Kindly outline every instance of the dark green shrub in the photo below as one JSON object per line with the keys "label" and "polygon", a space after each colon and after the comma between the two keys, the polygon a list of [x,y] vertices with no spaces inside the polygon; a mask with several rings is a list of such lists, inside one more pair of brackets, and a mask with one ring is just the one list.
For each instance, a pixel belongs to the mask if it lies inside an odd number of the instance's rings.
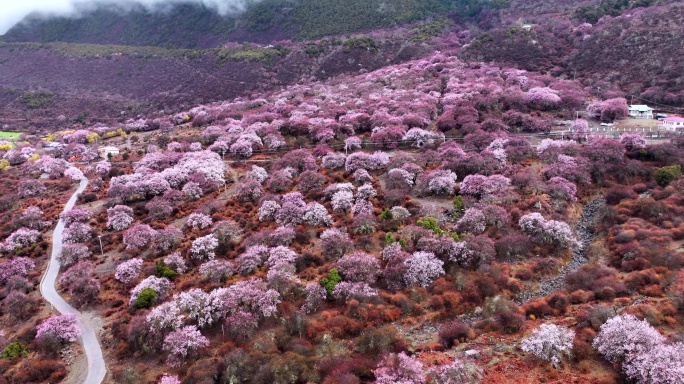
{"label": "dark green shrub", "polygon": [[152,306],[156,300],[157,294],[155,290],[151,288],[143,288],[140,292],[136,298],[135,303],[135,308],[148,308]]}
{"label": "dark green shrub", "polygon": [[677,165],[666,166],[659,169],[655,174],[655,179],[657,183],[661,186],[666,186],[672,181],[678,177],[682,175],[681,166],[677,164]]}
{"label": "dark green shrub", "polygon": [[397,241],[395,236],[390,232],[386,234],[385,239],[385,244],[388,245],[389,245]]}
{"label": "dark green shrub", "polygon": [[178,273],[162,262],[161,261],[156,264],[156,273],[157,277],[164,277],[170,279],[168,280],[173,280],[177,277]]}
{"label": "dark green shrub", "polygon": [[462,212],[463,211],[465,207],[462,196],[458,195],[453,198],[453,205],[454,209],[458,212]]}
{"label": "dark green shrub", "polygon": [[338,270],[333,268],[328,272],[328,276],[320,280],[321,285],[325,288],[328,293],[328,295],[332,295],[332,293],[336,286],[342,279],[340,275]]}
{"label": "dark green shrub", "polygon": [[25,346],[18,341],[14,341],[6,346],[4,350],[0,354],[0,358],[10,359],[14,359],[20,357],[28,357],[28,352]]}
{"label": "dark green shrub", "polygon": [[416,224],[426,229],[431,230],[436,234],[441,235],[445,234],[446,232],[440,228],[439,227],[436,219],[431,217],[426,217],[425,219],[421,219],[417,220]]}

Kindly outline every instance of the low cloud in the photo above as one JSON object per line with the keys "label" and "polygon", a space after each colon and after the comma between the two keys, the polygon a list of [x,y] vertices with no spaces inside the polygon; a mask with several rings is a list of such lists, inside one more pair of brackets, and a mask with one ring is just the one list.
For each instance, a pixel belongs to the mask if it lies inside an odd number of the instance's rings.
{"label": "low cloud", "polygon": [[233,14],[242,12],[250,5],[261,0],[18,0],[0,0],[0,35],[4,34],[9,29],[28,15],[36,12],[47,16],[52,15],[78,17],[82,12],[98,6],[102,4],[113,5],[125,12],[135,5],[142,5],[150,9],[155,9],[175,3],[202,3],[217,10],[220,14]]}

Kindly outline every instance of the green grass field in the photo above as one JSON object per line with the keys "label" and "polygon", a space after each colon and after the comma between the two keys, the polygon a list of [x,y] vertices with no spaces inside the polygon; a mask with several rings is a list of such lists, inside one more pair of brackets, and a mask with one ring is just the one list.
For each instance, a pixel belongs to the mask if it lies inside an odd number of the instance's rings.
{"label": "green grass field", "polygon": [[4,132],[0,131],[0,139],[7,140],[16,140],[21,134],[22,133],[12,132]]}

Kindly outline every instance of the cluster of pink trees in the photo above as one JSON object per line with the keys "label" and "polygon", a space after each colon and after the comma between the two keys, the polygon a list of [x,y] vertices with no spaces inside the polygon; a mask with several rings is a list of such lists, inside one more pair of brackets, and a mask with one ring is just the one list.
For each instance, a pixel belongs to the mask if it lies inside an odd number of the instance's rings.
{"label": "cluster of pink trees", "polygon": [[62,249],[62,251],[58,257],[58,260],[61,266],[68,267],[80,261],[87,259],[91,257],[91,253],[86,245],[77,243],[75,244],[65,244]]}
{"label": "cluster of pink trees", "polygon": [[297,225],[303,222],[313,226],[325,225],[327,226],[332,225],[332,217],[324,206],[315,202],[306,203],[303,198],[301,192],[291,192],[282,196],[278,201],[271,199],[264,200],[261,205],[259,211],[259,220],[262,221],[273,219],[281,225]]}
{"label": "cluster of pink trees", "polygon": [[436,171],[425,172],[421,173],[416,183],[416,188],[421,194],[428,195],[453,195],[454,191],[454,187],[458,176],[450,170],[434,170]]}
{"label": "cluster of pink trees", "polygon": [[414,357],[408,356],[404,351],[397,354],[391,353],[383,357],[375,370],[376,383],[389,384],[453,384],[457,383],[472,384],[480,382],[482,375],[482,369],[472,363],[463,361],[457,358],[453,362],[446,364],[433,366],[426,371],[422,363]]}
{"label": "cluster of pink trees", "polygon": [[612,121],[626,117],[628,114],[628,107],[626,99],[622,98],[615,98],[602,101],[597,101],[590,104],[587,108],[587,112],[593,117],[602,121],[612,122]]}
{"label": "cluster of pink trees", "polygon": [[80,208],[74,208],[70,210],[62,213],[58,216],[63,220],[66,227],[70,226],[75,223],[84,223],[89,221],[93,217],[92,212],[86,209]]}
{"label": "cluster of pink trees", "polygon": [[396,354],[388,354],[379,364],[375,371],[376,383],[381,384],[395,384],[399,383],[406,384],[426,384],[426,377],[422,363],[416,359],[407,355],[403,352]]}
{"label": "cluster of pink trees", "polygon": [[141,250],[147,247],[153,240],[157,232],[148,225],[146,224],[136,223],[125,232],[123,238],[123,242],[128,250]]}
{"label": "cluster of pink trees", "polygon": [[163,258],[164,264],[176,272],[180,274],[185,273],[187,269],[186,263],[184,259],[179,252],[175,252]]}
{"label": "cluster of pink trees", "polygon": [[486,220],[483,210],[473,207],[466,210],[458,221],[457,226],[458,231],[464,233],[476,234],[480,234],[484,232],[487,227]]}
{"label": "cluster of pink trees", "polygon": [[470,196],[481,199],[499,194],[505,194],[511,184],[511,180],[505,176],[499,175],[486,176],[475,174],[475,175],[467,175],[461,183],[460,194]]}
{"label": "cluster of pink trees", "polygon": [[40,230],[50,225],[52,223],[44,220],[44,213],[39,207],[35,206],[30,206],[25,209],[22,213],[20,220],[20,224],[31,229],[36,229]]}
{"label": "cluster of pink trees", "polygon": [[134,216],[133,209],[127,206],[123,205],[117,205],[107,210],[108,219],[107,223],[107,227],[113,230],[118,231],[124,230],[132,225],[134,221]]}
{"label": "cluster of pink trees", "polygon": [[180,367],[189,354],[201,348],[209,345],[209,340],[201,334],[201,333],[194,325],[188,325],[169,333],[164,339],[163,350],[168,352],[167,363],[172,367]]}
{"label": "cluster of pink trees", "polygon": [[406,271],[404,277],[407,286],[417,285],[422,287],[426,287],[439,277],[444,274],[443,261],[439,260],[432,252],[415,252],[403,262],[407,270]]}
{"label": "cluster of pink trees", "polygon": [[82,171],[79,169],[73,166],[71,166],[64,171],[64,176],[69,179],[73,181],[79,181],[85,177]]}
{"label": "cluster of pink trees", "polygon": [[[215,324],[224,319],[230,329],[240,331],[245,329],[252,330],[258,325],[258,321],[275,314],[280,300],[280,295],[275,291],[268,288],[263,280],[251,279],[238,282],[226,288],[218,288],[208,293],[196,288],[175,295],[172,302],[164,303],[153,309],[147,316],[147,324],[153,332],[166,332],[171,331],[170,335],[180,330],[185,318],[190,319],[198,325],[192,325],[193,330]],[[179,357],[178,353],[170,351],[170,358],[174,365],[181,364],[175,360]],[[165,338],[165,350],[169,350],[170,346]]]}
{"label": "cluster of pink trees", "polygon": [[135,303],[138,296],[144,289],[149,288],[153,290],[156,294],[155,299],[154,297],[155,302],[163,301],[166,296],[168,295],[168,291],[172,288],[173,285],[169,279],[163,277],[149,276],[143,280],[132,289],[130,293],[130,300],[131,304]]}
{"label": "cluster of pink trees", "polygon": [[622,134],[619,141],[628,150],[642,149],[646,147],[647,142],[643,135],[639,133],[633,133],[627,132]]}
{"label": "cluster of pink trees", "polygon": [[112,177],[107,195],[112,198],[116,198],[125,201],[143,200],[147,198],[164,194],[169,189],[182,189],[187,182],[195,182],[199,184],[203,192],[214,190],[220,185],[224,185],[225,167],[220,155],[210,151],[199,151],[186,153],[168,152],[159,152],[149,153],[135,165],[135,174]]}
{"label": "cluster of pink trees", "polygon": [[141,272],[143,260],[138,258],[134,258],[125,261],[118,265],[116,269],[115,276],[114,274],[115,279],[125,284],[127,284],[138,278]]}
{"label": "cluster of pink trees", "polygon": [[15,257],[1,262],[0,263],[0,284],[4,284],[8,282],[11,278],[16,276],[21,277],[26,277],[29,271],[33,270],[35,267],[35,263],[31,259],[24,257]]}
{"label": "cluster of pink trees", "polygon": [[68,292],[71,296],[71,300],[77,307],[81,307],[96,301],[100,291],[100,285],[94,273],[95,264],[91,261],[86,260],[82,260],[74,264],[61,275],[59,281],[60,288]]}
{"label": "cluster of pink trees", "polygon": [[54,338],[61,342],[75,342],[80,336],[80,330],[78,326],[78,321],[75,315],[71,314],[66,314],[62,315],[53,315],[42,322],[37,328],[36,338]]}
{"label": "cluster of pink trees", "polygon": [[518,224],[523,232],[531,236],[539,242],[553,244],[559,247],[574,247],[577,243],[570,226],[566,223],[554,220],[547,220],[539,213],[534,212],[523,216],[519,220]]}
{"label": "cluster of pink trees", "polygon": [[377,170],[385,167],[389,162],[389,158],[386,153],[378,151],[372,154],[370,154],[363,152],[357,152],[350,155],[346,158],[345,167],[345,171],[352,173],[358,169],[373,170]]}
{"label": "cluster of pink trees", "polygon": [[197,212],[190,214],[186,222],[186,225],[195,228],[202,229],[207,228],[211,226],[213,222],[211,216],[205,214],[200,212]]}
{"label": "cluster of pink trees", "polygon": [[39,180],[29,179],[24,179],[19,182],[18,189],[18,193],[20,197],[24,198],[29,197],[33,197],[38,196],[46,192],[46,187]]}
{"label": "cluster of pink trees", "polygon": [[543,324],[538,328],[533,330],[532,334],[521,342],[520,346],[523,351],[530,353],[541,359],[550,361],[555,368],[559,369],[562,358],[571,356],[575,332],[567,329],[566,327],[558,326],[554,324]]}
{"label": "cluster of pink trees", "polygon": [[44,155],[37,160],[31,164],[31,167],[35,167],[38,171],[46,174],[52,177],[58,177],[63,175],[64,171],[69,167],[69,163],[63,159],[58,159],[48,155]]}
{"label": "cluster of pink trees", "polygon": [[216,257],[215,252],[219,245],[219,240],[212,234],[210,234],[205,236],[199,237],[193,241],[191,247],[190,251],[193,258],[201,260],[212,260]]}
{"label": "cluster of pink trees", "polygon": [[670,344],[665,344],[665,338],[655,329],[644,320],[639,320],[631,315],[619,315],[608,320],[602,325],[600,331],[594,339],[593,346],[609,361],[613,363],[622,362],[623,370],[627,376],[638,382],[649,383],[663,383],[676,382],[681,379],[682,371],[681,359],[684,358],[684,343],[679,342]]}
{"label": "cluster of pink trees", "polygon": [[577,201],[577,188],[575,184],[559,176],[555,176],[550,179],[547,184],[548,194],[556,198],[563,199],[569,201]]}
{"label": "cluster of pink trees", "polygon": [[10,234],[0,246],[0,250],[4,252],[10,252],[14,251],[18,248],[29,246],[37,242],[41,238],[41,234],[37,230],[25,228],[20,228]]}
{"label": "cluster of pink trees", "polygon": [[200,265],[199,272],[202,277],[207,280],[214,282],[223,282],[234,274],[235,268],[232,262],[224,260],[219,260],[217,259],[208,261]]}
{"label": "cluster of pink trees", "polygon": [[372,255],[361,252],[354,252],[354,253],[346,255],[337,260],[336,264],[336,268],[341,272],[344,279],[353,282],[364,282],[372,285],[376,280],[379,273],[379,261]]}

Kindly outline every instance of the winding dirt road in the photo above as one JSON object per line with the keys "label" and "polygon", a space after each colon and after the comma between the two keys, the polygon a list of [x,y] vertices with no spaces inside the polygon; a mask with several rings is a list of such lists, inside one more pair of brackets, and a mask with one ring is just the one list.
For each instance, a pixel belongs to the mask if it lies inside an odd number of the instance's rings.
{"label": "winding dirt road", "polygon": [[[78,323],[81,333],[81,340],[86,356],[88,364],[87,376],[84,382],[86,384],[101,384],[106,374],[106,367],[99,341],[92,325],[85,316],[65,301],[58,293],[55,286],[60,267],[57,257],[61,253],[64,224],[63,220],[60,219],[53,233],[52,244],[52,251],[47,270],[41,281],[40,287],[40,291],[43,297],[60,313],[70,313],[76,315],[78,319]],[[64,208],[64,212],[71,210],[75,204],[78,196],[87,186],[88,180],[83,177],[77,190],[71,197]]]}

